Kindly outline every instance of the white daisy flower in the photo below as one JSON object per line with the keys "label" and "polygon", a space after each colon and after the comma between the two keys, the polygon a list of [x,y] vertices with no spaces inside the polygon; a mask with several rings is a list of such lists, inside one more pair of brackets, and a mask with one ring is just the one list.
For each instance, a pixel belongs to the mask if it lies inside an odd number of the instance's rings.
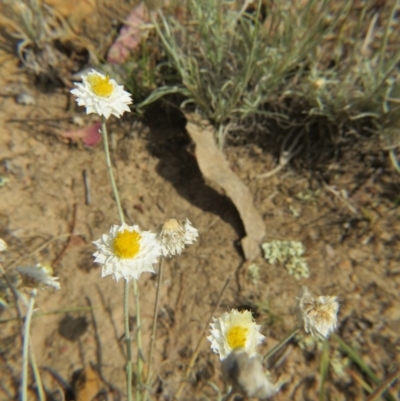
{"label": "white daisy flower", "polygon": [[43,288],[50,287],[57,290],[61,289],[59,282],[58,283],[59,278],[53,276],[54,273],[52,267],[48,265],[37,264],[36,266],[22,267],[17,267],[16,269],[21,275],[23,280],[23,284],[28,287],[35,288]]}
{"label": "white daisy flower", "polygon": [[6,251],[7,249],[7,244],[1,237],[0,239],[0,252]]}
{"label": "white daisy flower", "polygon": [[305,331],[323,339],[328,338],[330,334],[337,326],[337,316],[339,309],[339,304],[336,296],[323,296],[315,297],[310,293],[306,287],[303,287],[303,293],[299,301],[299,309],[301,317],[303,321]]}
{"label": "white daisy flower", "polygon": [[197,240],[198,235],[198,230],[192,226],[191,222],[187,218],[184,222],[180,222],[175,219],[169,219],[161,226],[157,227],[157,238],[161,245],[163,257],[170,257],[174,255],[180,254],[186,245],[190,245]]}
{"label": "white daisy flower", "polygon": [[102,277],[112,274],[117,282],[121,277],[127,280],[134,279],[138,280],[142,272],[149,272],[154,273],[153,264],[157,262],[157,258],[161,253],[161,248],[155,234],[148,231],[141,231],[137,225],[130,226],[124,224],[120,226],[115,225],[111,227],[109,234],[103,234],[101,238],[93,243],[99,248],[93,255],[95,258],[94,262],[102,264]]}
{"label": "white daisy flower", "polygon": [[244,311],[240,312],[234,309],[229,312],[225,312],[219,319],[213,318],[213,323],[211,323],[211,335],[206,338],[211,342],[211,349],[219,355],[221,360],[227,357],[235,349],[243,348],[250,357],[255,356],[256,354],[256,347],[266,338],[259,331],[261,326],[257,325],[254,320],[250,311]]}
{"label": "white daisy flower", "polygon": [[79,106],[86,106],[86,114],[95,113],[108,119],[112,114],[119,118],[125,111],[129,113],[130,109],[128,105],[132,103],[131,96],[128,92],[124,91],[123,86],[116,83],[116,81],[94,70],[82,76],[82,83],[74,83],[76,88],[70,91],[76,96],[76,100]]}

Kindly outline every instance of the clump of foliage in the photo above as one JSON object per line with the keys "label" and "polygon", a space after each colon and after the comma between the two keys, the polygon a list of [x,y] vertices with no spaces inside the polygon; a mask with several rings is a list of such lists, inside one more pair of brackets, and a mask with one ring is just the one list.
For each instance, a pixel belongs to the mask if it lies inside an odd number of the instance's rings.
{"label": "clump of foliage", "polygon": [[242,127],[250,121],[277,120],[287,128],[310,126],[316,122],[324,121],[332,126],[358,130],[367,121],[370,130],[383,133],[392,146],[397,146],[399,139],[393,128],[398,123],[396,115],[400,102],[399,72],[397,66],[400,59],[400,52],[395,44],[397,2],[387,2],[378,10],[367,2],[361,5],[349,0],[337,3],[312,0],[305,2],[255,2],[253,10],[246,1],[241,8],[235,3],[219,0],[206,0],[201,2],[188,0],[185,17],[161,13],[153,22],[166,57],[161,68],[168,67],[168,75],[159,76],[158,86],[139,107],[143,107],[169,94],[178,93],[183,96],[183,108],[192,105],[216,126],[218,143],[223,146],[225,135],[233,127]]}

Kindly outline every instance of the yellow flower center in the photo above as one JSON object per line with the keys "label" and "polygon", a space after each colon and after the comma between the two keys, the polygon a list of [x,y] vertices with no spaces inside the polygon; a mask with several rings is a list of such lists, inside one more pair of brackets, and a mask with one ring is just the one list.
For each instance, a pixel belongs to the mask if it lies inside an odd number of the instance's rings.
{"label": "yellow flower center", "polygon": [[98,96],[103,97],[107,97],[111,95],[113,91],[113,85],[111,84],[109,76],[101,77],[103,76],[94,75],[90,75],[87,77],[87,81],[90,85],[93,92]]}
{"label": "yellow flower center", "polygon": [[245,347],[246,341],[247,340],[248,328],[241,326],[232,326],[228,331],[227,336],[227,340],[228,344],[232,349],[241,348]]}
{"label": "yellow flower center", "polygon": [[118,233],[114,240],[113,245],[115,255],[122,259],[129,259],[135,257],[139,253],[141,236],[138,232],[125,230]]}

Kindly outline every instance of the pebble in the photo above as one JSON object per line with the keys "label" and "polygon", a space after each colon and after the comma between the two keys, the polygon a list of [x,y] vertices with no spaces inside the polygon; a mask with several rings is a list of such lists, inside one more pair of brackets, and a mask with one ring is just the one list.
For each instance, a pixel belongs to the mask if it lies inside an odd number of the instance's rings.
{"label": "pebble", "polygon": [[34,97],[30,94],[26,92],[22,92],[17,95],[16,94],[15,100],[17,104],[20,104],[25,106],[28,105],[35,105],[36,103],[36,101]]}
{"label": "pebble", "polygon": [[339,265],[340,268],[346,270],[351,270],[352,268],[352,262],[348,259],[346,259],[342,261]]}
{"label": "pebble", "polygon": [[76,115],[72,117],[71,122],[75,125],[81,127],[83,127],[85,124],[85,120],[80,116],[76,116]]}
{"label": "pebble", "polygon": [[397,306],[397,305],[392,304],[389,308],[385,310],[384,315],[391,320],[396,321],[400,321],[400,310]]}

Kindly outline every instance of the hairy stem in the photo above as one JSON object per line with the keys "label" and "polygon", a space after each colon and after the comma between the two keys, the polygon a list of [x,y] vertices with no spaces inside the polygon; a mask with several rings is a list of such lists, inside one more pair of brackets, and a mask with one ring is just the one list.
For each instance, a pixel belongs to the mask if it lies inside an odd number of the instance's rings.
{"label": "hairy stem", "polygon": [[137,355],[137,367],[136,390],[136,401],[141,401],[142,379],[143,361],[143,357],[141,337],[141,318],[140,314],[139,291],[138,284],[137,280],[133,280],[134,297],[135,301],[136,313],[136,336],[137,348],[138,352]]}
{"label": "hairy stem", "polygon": [[22,367],[21,390],[21,401],[27,401],[28,373],[29,346],[30,342],[29,338],[30,336],[30,326],[35,300],[37,293],[37,288],[33,288],[31,294],[31,296],[29,301],[27,313],[25,319],[24,329],[23,344],[23,348],[22,361],[23,365]]}
{"label": "hairy stem", "polygon": [[129,281],[125,279],[124,296],[124,319],[125,337],[127,353],[126,360],[126,373],[127,395],[127,400],[132,401],[132,353],[130,332],[129,325]]}
{"label": "hairy stem", "polygon": [[[126,279],[124,290],[124,325],[127,354],[126,359],[126,374],[127,396],[127,401],[132,401],[132,353],[130,332],[129,325],[129,281]],[[118,191],[115,181],[112,166],[108,142],[108,138],[106,126],[106,118],[102,115],[101,126],[101,130],[103,137],[104,150],[106,158],[106,163],[110,181],[121,224],[125,222]]]}
{"label": "hairy stem", "polygon": [[101,130],[103,137],[104,150],[106,158],[106,163],[108,172],[113,193],[117,207],[120,220],[122,225],[125,222],[118,191],[115,181],[112,166],[108,142],[108,138],[106,126],[106,120],[104,116],[102,116],[101,125]]}
{"label": "hairy stem", "polygon": [[196,347],[194,351],[191,359],[187,367],[184,380],[182,380],[173,398],[175,400],[179,400],[180,395],[185,385],[188,381],[188,379],[191,373],[198,356],[200,352],[201,345],[205,337],[205,333],[209,328],[209,324],[215,312],[219,307],[221,301],[226,289],[228,286],[232,276],[230,275],[226,280],[224,285],[221,290],[215,306],[208,319],[205,324],[200,336]]}
{"label": "hairy stem", "polygon": [[39,401],[46,401],[46,398],[41,379],[39,370],[36,363],[36,359],[31,344],[29,348],[29,352],[30,360],[31,367],[36,384],[38,393]]}
{"label": "hairy stem", "polygon": [[270,350],[264,355],[263,360],[266,361],[282,348],[284,346],[297,334],[300,329],[301,328],[296,328],[290,333],[279,343]]}
{"label": "hairy stem", "polygon": [[147,373],[145,381],[145,386],[146,386],[144,394],[143,401],[146,401],[147,393],[148,393],[151,377],[152,355],[153,357],[154,346],[156,337],[157,321],[158,312],[159,298],[162,280],[162,276],[164,260],[162,256],[159,263],[158,282],[157,286],[155,302],[153,316],[153,320],[151,336],[151,341],[150,346],[147,363],[148,367],[147,369]]}

